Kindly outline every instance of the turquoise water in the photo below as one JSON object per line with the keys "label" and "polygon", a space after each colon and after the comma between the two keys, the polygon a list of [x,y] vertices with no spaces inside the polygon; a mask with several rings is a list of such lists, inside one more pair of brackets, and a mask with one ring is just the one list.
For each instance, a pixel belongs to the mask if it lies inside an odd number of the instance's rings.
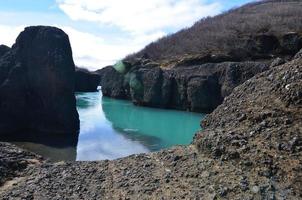
{"label": "turquoise water", "polygon": [[199,124],[204,115],[200,114],[179,111],[158,109],[134,106],[130,101],[117,100],[108,98],[102,96],[101,92],[96,92],[92,93],[76,93],[77,104],[80,120],[80,132],[60,135],[27,132],[18,136],[10,135],[4,138],[0,138],[1,141],[6,141],[14,143],[24,148],[37,153],[53,161],[92,161],[110,159],[108,160],[124,157],[132,154],[145,153],[159,150],[176,145],[183,145],[190,144],[196,131],[200,129]]}
{"label": "turquoise water", "polygon": [[187,112],[140,107],[134,106],[131,102],[127,101],[111,99],[106,97],[102,97],[101,91],[93,93],[76,93],[78,111],[80,116],[81,128],[77,148],[76,160],[94,160],[113,159],[127,156],[133,154],[155,151],[175,145],[183,145],[190,144],[194,135],[200,128],[199,124],[204,115],[200,114]]}

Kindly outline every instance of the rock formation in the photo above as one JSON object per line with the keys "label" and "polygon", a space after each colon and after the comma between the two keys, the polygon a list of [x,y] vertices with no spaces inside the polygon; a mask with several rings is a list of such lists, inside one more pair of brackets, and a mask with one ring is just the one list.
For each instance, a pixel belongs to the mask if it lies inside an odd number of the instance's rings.
{"label": "rock formation", "polygon": [[112,66],[108,66],[108,67],[102,69],[101,74],[101,80],[102,92],[104,96],[108,96],[113,98],[124,99],[129,99],[129,92],[127,83],[125,83],[124,79],[124,75],[117,72]]}
{"label": "rock formation", "polygon": [[302,49],[295,55],[294,59],[295,57],[295,59],[302,58]]}
{"label": "rock formation", "polygon": [[[52,164],[48,163],[25,164],[25,169],[13,172],[10,180],[15,176],[13,183],[7,182],[0,189],[0,199],[48,199],[52,198],[85,199],[232,199],[236,200],[247,199],[302,199],[302,173],[302,92],[302,59],[298,59],[259,74],[234,89],[233,93],[227,97],[221,105],[203,121],[204,130],[197,134],[192,145],[185,147],[177,147],[154,153],[137,155],[112,161],[61,163]],[[4,151],[0,147],[0,161],[3,162],[4,158],[15,153]],[[13,162],[19,163],[22,157]]]}
{"label": "rock formation", "polygon": [[[296,55],[296,59],[301,54],[297,53],[302,48],[302,38],[301,34],[293,32],[294,33],[286,33],[280,36],[261,34],[253,37],[248,43],[247,49],[254,49],[253,55],[237,55],[244,53],[240,48],[235,51],[228,54],[214,54],[188,55],[178,58],[174,58],[162,63],[157,63],[147,58],[126,58],[124,62],[127,70],[119,71],[117,66],[109,67],[102,72],[104,77],[114,77],[102,80],[102,90],[105,96],[116,98],[130,99],[137,105],[201,112],[209,113],[222,103],[223,99],[231,93],[233,89],[244,82],[257,74],[284,63]],[[118,63],[119,69],[122,64]]]}
{"label": "rock formation", "polygon": [[[168,35],[148,45],[139,52],[129,55],[123,60],[131,63],[131,67],[118,63],[115,67],[117,72],[125,76],[115,75],[114,80],[102,81],[104,89],[104,95],[116,98],[128,98],[138,105],[186,110],[198,112],[210,112],[222,103],[223,99],[230,94],[234,88],[255,75],[290,60],[302,47],[302,25],[301,16],[302,2],[294,0],[284,1],[267,0],[254,2],[213,17],[202,19],[193,25],[174,34]],[[112,69],[108,70],[109,74],[113,74]]]}
{"label": "rock formation", "polygon": [[9,46],[4,45],[0,45],[0,57],[1,57],[11,49],[8,47]]}
{"label": "rock formation", "polygon": [[101,79],[99,78],[101,78],[99,74],[91,72],[86,69],[80,68],[76,68],[75,73],[75,91],[78,92],[93,92],[97,91],[97,87],[99,86]]}
{"label": "rock formation", "polygon": [[0,161],[1,159],[0,166],[0,184],[1,186],[7,181],[16,177],[20,176],[20,175],[28,166],[32,165],[37,164],[43,161],[42,157],[33,153],[23,150],[22,150],[14,145],[7,143],[0,142]]}
{"label": "rock formation", "polygon": [[68,36],[61,30],[53,27],[36,26],[26,28],[18,37],[14,45],[0,60],[0,134],[4,134],[14,132],[18,132],[18,134],[26,134],[27,130],[40,132],[63,133],[74,134],[79,128],[79,121],[74,93],[74,89],[75,75],[74,77],[75,68]]}
{"label": "rock formation", "polygon": [[174,109],[194,111],[197,112],[210,112],[222,103],[224,97],[228,96],[234,88],[256,74],[266,70],[270,67],[268,62],[223,62],[221,63],[207,63],[199,65],[185,66],[179,65],[171,69],[163,69],[158,66],[149,67],[147,62],[145,65],[136,63],[130,71],[125,74],[120,74],[112,67],[107,67],[103,73],[102,86],[103,95],[115,98],[131,99],[137,105]]}

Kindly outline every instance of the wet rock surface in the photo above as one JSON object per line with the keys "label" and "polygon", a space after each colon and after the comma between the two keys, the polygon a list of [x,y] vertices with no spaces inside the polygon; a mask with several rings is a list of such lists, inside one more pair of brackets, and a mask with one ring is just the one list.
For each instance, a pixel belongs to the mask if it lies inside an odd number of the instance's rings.
{"label": "wet rock surface", "polygon": [[22,179],[9,186],[1,187],[0,198],[5,199],[236,199],[301,199],[302,175],[302,144],[301,140],[302,134],[302,100],[301,92],[302,84],[302,60],[298,59],[280,66],[275,67],[254,77],[235,89],[213,113],[209,115],[203,122],[204,130],[196,135],[193,144],[187,147],[177,147],[154,153],[137,155],[113,161],[61,163],[43,163],[32,168],[27,168],[22,173]]}
{"label": "wet rock surface", "polygon": [[92,72],[91,72],[86,69],[77,67],[75,71],[75,91],[78,92],[96,92],[101,80],[101,76],[99,74]]}
{"label": "wet rock surface", "polygon": [[0,58],[0,108],[1,112],[0,117],[0,134],[5,134],[13,132],[24,132],[24,130],[30,130],[43,132],[62,133],[72,134],[79,129],[79,121],[74,93],[74,85],[75,79],[74,74],[75,68],[72,56],[72,53],[68,37],[62,30],[53,27],[37,26],[32,27],[27,27],[18,37],[15,44],[5,55]]}

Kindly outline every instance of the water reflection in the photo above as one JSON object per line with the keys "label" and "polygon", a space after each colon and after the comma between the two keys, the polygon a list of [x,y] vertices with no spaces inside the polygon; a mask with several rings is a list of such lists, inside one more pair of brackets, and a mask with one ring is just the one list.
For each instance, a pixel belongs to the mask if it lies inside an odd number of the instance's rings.
{"label": "water reflection", "polygon": [[11,142],[37,153],[54,161],[72,161],[76,160],[83,161],[90,161],[121,158],[133,154],[155,151],[175,145],[189,144],[192,140],[194,134],[199,128],[199,121],[204,115],[199,114],[169,110],[155,109],[135,106],[130,102],[102,97],[101,91],[92,93],[76,93],[77,103],[77,107],[80,118],[80,134],[57,135],[35,134],[28,134],[24,137],[11,136],[4,138],[0,137],[1,141]]}
{"label": "water reflection", "polygon": [[16,135],[12,134],[3,136],[1,134],[1,141],[8,142],[15,144],[23,148],[36,153],[52,161],[63,161],[61,160],[70,161],[75,161],[77,154],[76,148],[77,146],[79,133],[64,134],[52,134],[27,132],[26,134],[20,134]]}
{"label": "water reflection", "polygon": [[[153,151],[179,144],[180,145],[191,143],[194,134],[199,128],[199,121],[204,115],[200,114],[171,110],[167,110],[133,106],[130,102],[126,101],[115,100],[104,97],[102,99],[102,105],[105,116],[112,124],[115,129],[120,130],[125,136],[135,140],[147,142],[145,145],[152,151]],[[148,137],[156,140],[153,141],[148,141]],[[147,139],[140,140],[143,135]]]}
{"label": "water reflection", "polygon": [[118,130],[113,128],[111,122],[107,120],[104,114],[101,101],[102,97],[101,93],[77,93],[77,105],[81,124],[80,135],[77,150],[77,160],[95,160],[114,159],[124,157],[132,154],[149,152],[148,148],[139,142],[141,141],[135,141],[128,138],[124,135]]}

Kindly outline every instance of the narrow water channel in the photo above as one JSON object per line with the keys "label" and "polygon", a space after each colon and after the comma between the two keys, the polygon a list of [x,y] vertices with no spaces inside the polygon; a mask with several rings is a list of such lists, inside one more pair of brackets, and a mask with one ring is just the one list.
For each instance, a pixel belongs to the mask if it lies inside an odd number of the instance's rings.
{"label": "narrow water channel", "polygon": [[101,92],[95,92],[91,93],[76,93],[77,107],[80,118],[80,133],[72,133],[65,135],[48,135],[27,133],[25,138],[17,138],[13,137],[6,140],[39,154],[53,161],[93,161],[109,159],[109,160],[124,157],[133,154],[144,153],[156,151],[176,145],[186,145],[191,143],[195,133],[200,129],[200,121],[205,115],[201,114],[179,111],[134,106],[130,101],[119,100],[103,97]]}

